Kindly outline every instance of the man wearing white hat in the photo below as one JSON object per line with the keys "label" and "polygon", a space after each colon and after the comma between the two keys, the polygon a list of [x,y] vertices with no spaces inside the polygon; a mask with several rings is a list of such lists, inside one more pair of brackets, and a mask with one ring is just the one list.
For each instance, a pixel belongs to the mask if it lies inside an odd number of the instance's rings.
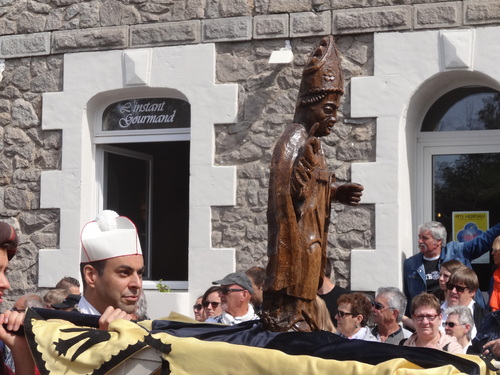
{"label": "man wearing white hat", "polygon": [[142,277],[144,270],[144,261],[135,225],[127,218],[119,215],[113,211],[106,210],[97,216],[96,220],[88,223],[84,226],[81,235],[82,248],[80,269],[83,282],[83,295],[77,307],[82,313],[98,315],[113,314],[115,318],[134,313],[142,290]]}

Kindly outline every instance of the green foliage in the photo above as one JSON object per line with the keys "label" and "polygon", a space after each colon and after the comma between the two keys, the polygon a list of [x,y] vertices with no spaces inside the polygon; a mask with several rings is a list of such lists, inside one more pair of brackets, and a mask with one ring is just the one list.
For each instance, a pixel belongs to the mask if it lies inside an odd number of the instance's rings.
{"label": "green foliage", "polygon": [[157,288],[159,292],[166,293],[172,292],[169,286],[165,284],[164,284],[162,279],[160,279],[156,285],[156,289]]}

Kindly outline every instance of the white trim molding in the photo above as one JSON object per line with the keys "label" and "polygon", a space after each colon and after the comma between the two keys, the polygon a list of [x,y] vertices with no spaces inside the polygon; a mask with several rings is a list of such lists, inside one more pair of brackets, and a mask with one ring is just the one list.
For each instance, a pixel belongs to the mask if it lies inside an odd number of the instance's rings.
{"label": "white trim molding", "polygon": [[171,308],[186,315],[191,315],[188,299],[192,301],[206,290],[211,281],[235,270],[234,249],[215,249],[211,247],[211,205],[234,205],[236,200],[236,167],[219,167],[214,165],[215,142],[213,125],[219,123],[235,123],[237,114],[238,90],[237,84],[215,84],[215,67],[216,55],[214,43],[194,45],[119,51],[88,52],[64,55],[64,91],[43,94],[42,129],[62,129],[62,170],[41,172],[41,208],[60,208],[60,249],[40,249],[39,260],[39,287],[53,287],[60,278],[67,275],[79,275],[80,251],[80,230],[85,223],[94,218],[98,207],[97,201],[94,128],[103,102],[111,102],[127,95],[127,89],[138,95],[161,91],[181,93],[191,105],[189,237],[189,292],[167,293],[157,293],[159,299],[156,303],[152,294],[148,293],[148,312],[152,318],[166,316]]}
{"label": "white trim molding", "polygon": [[373,291],[382,286],[402,287],[402,265],[404,258],[412,255],[416,249],[416,231],[419,224],[431,219],[424,209],[427,199],[419,182],[422,176],[417,170],[422,169],[417,150],[417,139],[424,116],[432,104],[445,93],[455,88],[470,85],[482,85],[499,89],[500,73],[498,66],[500,27],[490,27],[453,31],[434,30],[430,31],[378,33],[374,35],[374,75],[370,77],[354,77],[351,83],[351,117],[377,117],[376,161],[372,163],[357,163],[352,165],[352,180],[364,185],[363,203],[375,204],[375,249],[354,249],[351,254],[351,290]]}

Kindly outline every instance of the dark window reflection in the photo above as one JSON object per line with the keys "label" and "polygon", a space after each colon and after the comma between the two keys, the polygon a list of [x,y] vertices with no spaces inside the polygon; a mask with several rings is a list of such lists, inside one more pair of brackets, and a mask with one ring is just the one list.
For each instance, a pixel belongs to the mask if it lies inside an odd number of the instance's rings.
{"label": "dark window reflection", "polygon": [[500,92],[484,87],[464,87],[453,90],[441,97],[429,110],[423,122],[422,131],[452,131],[500,129]]}
{"label": "dark window reflection", "polygon": [[[500,152],[484,154],[440,155],[433,155],[433,220],[442,222],[448,230],[448,241],[452,241],[452,213],[458,211],[488,211],[490,227],[500,222],[500,173]],[[488,264],[474,264],[473,268],[479,276],[481,290],[488,290],[492,266]]]}

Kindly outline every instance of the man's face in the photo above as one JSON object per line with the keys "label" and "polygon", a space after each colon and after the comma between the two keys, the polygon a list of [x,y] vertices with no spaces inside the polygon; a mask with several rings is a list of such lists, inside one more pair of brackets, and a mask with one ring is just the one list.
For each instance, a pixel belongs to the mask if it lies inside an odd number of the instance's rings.
{"label": "man's face", "polygon": [[456,284],[451,284],[449,281],[447,285],[452,287],[453,289],[447,291],[447,298],[448,306],[468,306],[473,299],[476,292],[471,290],[463,282],[459,282]]}
{"label": "man's face", "polygon": [[78,286],[74,286],[74,285],[69,287],[69,293],[72,294],[79,295],[81,294],[80,289]]}
{"label": "man's face", "polygon": [[137,303],[142,291],[142,278],[144,270],[144,263],[142,255],[133,255],[109,259],[106,263],[103,274],[100,276],[95,272],[92,286],[95,290],[93,300],[89,301],[101,314],[109,306],[120,309],[130,314],[135,312]]}
{"label": "man's face", "polygon": [[421,253],[425,256],[431,258],[439,255],[441,251],[442,240],[436,240],[432,235],[430,231],[423,231],[419,233],[418,240],[419,249]]}
{"label": "man's face", "polygon": [[252,278],[250,278],[254,292],[254,293],[251,297],[251,303],[255,306],[259,306],[262,304],[263,300],[263,292],[262,287],[258,287],[254,282]]}
{"label": "man's face", "polygon": [[396,311],[390,308],[389,309],[388,299],[383,295],[378,295],[375,299],[372,308],[372,317],[374,322],[378,325],[388,325],[396,321]]}
{"label": "man's face", "polygon": [[232,284],[230,285],[221,285],[222,289],[227,291],[228,294],[224,294],[224,292],[221,292],[220,295],[222,305],[222,309],[233,316],[238,316],[234,315],[241,307],[245,302],[245,297],[248,292],[238,284]]}
{"label": "man's face", "polygon": [[341,95],[338,93],[328,93],[324,99],[320,102],[310,106],[307,121],[311,126],[316,127],[314,134],[315,136],[320,137],[326,136],[330,134],[336,121],[337,112],[340,102]]}

